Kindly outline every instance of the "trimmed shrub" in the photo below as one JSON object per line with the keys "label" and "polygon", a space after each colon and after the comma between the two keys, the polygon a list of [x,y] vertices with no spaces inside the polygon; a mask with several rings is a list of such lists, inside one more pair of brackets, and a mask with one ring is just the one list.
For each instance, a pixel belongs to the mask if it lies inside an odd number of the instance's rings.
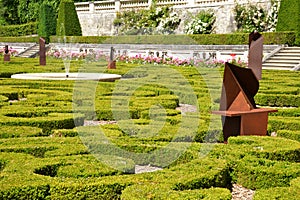
{"label": "trimmed shrub", "polygon": [[107,184],[99,183],[95,182],[97,183],[89,183],[85,184],[77,183],[69,184],[65,183],[61,183],[53,186],[50,190],[51,195],[51,199],[71,200],[76,199],[93,199],[97,200],[116,199],[120,199],[120,198],[122,191],[126,186],[126,184],[115,183]]}
{"label": "trimmed shrub", "polygon": [[42,129],[36,127],[20,126],[0,126],[0,138],[6,138],[23,137],[32,137],[42,135]]}
{"label": "trimmed shrub", "polygon": [[268,188],[279,187],[285,187],[289,186],[291,180],[300,176],[300,164],[298,163],[272,161],[265,159],[261,159],[263,158],[258,159],[254,157],[247,156],[242,159],[238,161],[234,170],[235,175],[237,178],[237,183],[247,188],[256,189]]}
{"label": "trimmed shrub", "polygon": [[49,37],[56,34],[56,17],[54,9],[47,3],[43,2],[40,7],[39,15],[38,30],[38,35],[41,37],[45,38],[45,39],[48,44],[49,40]]}
{"label": "trimmed shrub", "polygon": [[284,200],[299,200],[300,192],[300,190],[296,188],[292,187],[275,187],[273,188],[256,190],[253,200],[273,200],[277,199]]}
{"label": "trimmed shrub", "polygon": [[[32,22],[30,23],[19,25],[13,25],[5,26],[1,26],[0,32],[0,36],[3,37],[16,37],[21,36],[32,35],[37,34],[37,24],[36,22]],[[15,39],[18,41],[18,38]]]}
{"label": "trimmed shrub", "polygon": [[282,137],[289,139],[299,141],[300,143],[300,131],[298,130],[299,131],[295,130],[296,131],[288,130],[278,130],[277,132],[277,136]]}
{"label": "trimmed shrub", "polygon": [[295,31],[296,33],[295,45],[300,45],[300,1],[298,0],[283,0],[280,2],[280,6],[278,16],[278,21],[276,29],[276,31]]}
{"label": "trimmed shrub", "polygon": [[[243,157],[248,154],[249,155],[253,155],[259,158],[263,158],[273,160],[279,161],[300,162],[300,143],[296,141],[291,140],[279,137],[261,136],[240,136],[236,137],[229,137],[228,142],[230,144],[239,145],[238,149],[239,149],[240,153],[234,152],[239,156]],[[276,146],[276,149],[273,147]],[[285,144],[289,144],[288,146]]]}
{"label": "trimmed shrub", "polygon": [[[249,34],[236,33],[234,34],[206,34],[184,35],[149,35],[127,36],[95,36],[73,37],[66,37],[66,42],[105,44],[167,44],[190,45],[239,45],[243,44],[247,46]],[[294,45],[295,39],[295,32],[288,32],[262,33],[264,37],[264,44],[283,44]],[[62,38],[57,36],[50,36],[50,42],[55,43],[62,41]]]}
{"label": "trimmed shrub", "polygon": [[136,184],[128,187],[122,192],[121,199],[124,200],[134,200],[157,199],[173,199],[180,200],[192,199],[215,200],[231,200],[231,194],[229,190],[224,188],[218,188],[200,189],[190,190],[176,191],[171,189],[168,185],[160,184],[155,184],[152,183],[148,184]]}
{"label": "trimmed shrub", "polygon": [[59,36],[81,36],[82,34],[80,23],[77,14],[73,0],[63,0],[60,2],[59,9],[57,23],[56,34]]}

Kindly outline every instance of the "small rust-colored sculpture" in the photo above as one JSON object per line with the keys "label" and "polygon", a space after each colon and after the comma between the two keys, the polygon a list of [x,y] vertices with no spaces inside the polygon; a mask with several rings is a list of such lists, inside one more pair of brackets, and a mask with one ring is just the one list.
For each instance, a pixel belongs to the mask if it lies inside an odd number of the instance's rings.
{"label": "small rust-colored sculpture", "polygon": [[39,41],[39,59],[40,65],[44,66],[45,64],[46,66],[46,53],[45,40],[44,38],[40,38]]}
{"label": "small rust-colored sculpture", "polygon": [[10,54],[9,50],[8,45],[5,45],[4,50],[4,62],[9,62],[10,60]]}
{"label": "small rust-colored sculpture", "polygon": [[110,52],[110,56],[108,64],[108,69],[116,69],[116,60],[114,58],[114,54],[115,50],[112,46]]}
{"label": "small rust-colored sculpture", "polygon": [[[227,143],[227,139],[231,136],[246,135],[266,135],[267,131],[268,117],[268,113],[273,112],[277,112],[277,110],[265,108],[257,108],[254,99],[254,97],[258,91],[259,87],[259,79],[261,79],[261,72],[262,64],[260,60],[262,59],[262,44],[263,38],[259,33],[255,32],[250,34],[249,41],[249,61],[250,65],[246,68],[242,68],[229,63],[225,63],[222,92],[220,102],[220,110],[211,112],[222,116],[223,131],[224,137],[224,142]],[[261,54],[256,53],[261,51]]]}
{"label": "small rust-colored sculpture", "polygon": [[262,65],[263,47],[263,38],[261,34],[259,32],[255,31],[249,34],[249,44],[248,63],[248,68],[252,69],[253,72],[258,80],[261,80],[262,76],[261,77],[262,71]]}

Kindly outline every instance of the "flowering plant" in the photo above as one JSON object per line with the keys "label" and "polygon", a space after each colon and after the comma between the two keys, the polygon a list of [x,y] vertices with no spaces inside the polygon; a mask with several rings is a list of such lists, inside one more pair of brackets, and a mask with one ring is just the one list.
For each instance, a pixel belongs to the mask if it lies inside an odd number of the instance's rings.
{"label": "flowering plant", "polygon": [[172,10],[172,8],[166,6],[162,7],[156,7],[155,1],[149,10],[133,10],[125,11],[121,13],[117,13],[116,19],[114,21],[114,25],[119,28],[118,32],[123,34],[132,35],[136,35],[141,34],[139,35],[150,34],[169,34],[174,33],[175,29],[177,28],[181,21],[177,13]]}
{"label": "flowering plant", "polygon": [[184,30],[186,34],[208,34],[212,33],[216,19],[213,12],[211,11],[201,11],[194,17],[190,17],[192,18],[185,26]]}
{"label": "flowering plant", "polygon": [[[9,50],[9,54],[12,56],[14,56],[18,54],[18,51],[17,50],[12,48],[11,46],[8,50]],[[4,55],[5,49],[6,48],[1,48],[0,51],[0,55]]]}
{"label": "flowering plant", "polygon": [[67,51],[66,49],[60,48],[62,49],[52,49],[48,51],[47,52],[47,56],[53,57],[59,59],[65,59],[76,60],[80,60],[84,59],[88,61],[97,61],[101,59],[106,59],[107,61],[107,56],[101,51],[89,51],[89,52],[81,50],[79,52],[77,51]]}
{"label": "flowering plant", "polygon": [[260,32],[270,32],[275,31],[276,26],[277,22],[279,6],[279,1],[272,0],[271,3],[271,9],[267,10],[267,11],[261,7],[257,5],[251,4],[249,2],[249,4],[245,6],[237,4],[236,4],[234,9],[235,15],[235,20],[237,24],[238,31],[243,32],[251,32],[255,30],[259,31]]}

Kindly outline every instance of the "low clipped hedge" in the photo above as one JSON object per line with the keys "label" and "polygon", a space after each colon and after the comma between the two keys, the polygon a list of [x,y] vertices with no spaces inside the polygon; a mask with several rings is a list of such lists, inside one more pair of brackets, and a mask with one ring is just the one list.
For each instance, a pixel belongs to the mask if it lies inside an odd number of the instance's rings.
{"label": "low clipped hedge", "polygon": [[151,183],[149,184],[138,185],[136,184],[128,187],[122,192],[121,199],[126,200],[133,200],[156,199],[175,199],[180,200],[192,199],[215,200],[231,200],[231,194],[229,190],[224,188],[215,188],[203,189],[187,190],[179,191],[173,190],[167,185],[159,184],[159,185]]}
{"label": "low clipped hedge", "polygon": [[[190,45],[235,45],[248,44],[249,34],[245,33],[235,33],[233,34],[216,34],[182,35],[147,35],[125,36],[96,36],[74,37],[67,37],[67,41],[71,42],[82,43],[92,43],[97,44],[101,43],[106,44],[167,44]],[[264,44],[287,44],[293,46],[294,44],[296,35],[295,32],[275,32],[273,33],[263,33],[264,38]],[[50,36],[50,43],[55,43],[61,41],[61,38],[56,36]]]}
{"label": "low clipped hedge", "polygon": [[237,183],[247,188],[253,189],[257,189],[279,187],[285,187],[289,186],[291,180],[300,176],[300,164],[298,163],[272,161],[265,159],[246,156],[246,157],[237,162],[235,169],[235,173],[237,178]]}
{"label": "low clipped hedge", "polygon": [[272,131],[285,130],[292,130],[296,131],[300,130],[299,118],[298,120],[297,117],[292,117],[274,116],[270,116],[269,119],[269,126],[271,127]]}
{"label": "low clipped hedge", "polygon": [[256,103],[261,105],[279,107],[285,107],[283,106],[290,107],[288,106],[296,107],[300,107],[300,95],[286,94],[260,94],[260,93],[255,96]]}
{"label": "low clipped hedge", "polygon": [[[33,35],[37,34],[37,22],[33,22],[29,23],[20,25],[15,25],[1,26],[0,32],[0,36],[3,37],[13,37],[24,36]],[[16,41],[21,42],[17,39],[19,38],[15,38]]]}
{"label": "low clipped hedge", "polygon": [[[237,156],[243,157],[248,154],[248,155],[252,155],[256,157],[261,158],[279,161],[300,162],[300,143],[296,141],[283,138],[279,137],[263,136],[240,136],[238,137],[229,137],[228,143],[234,145],[240,145],[239,149],[240,153],[236,152]],[[276,146],[276,149],[273,147]],[[289,144],[288,146],[285,144]]]}
{"label": "low clipped hedge", "polygon": [[0,116],[1,121],[0,123],[1,125],[12,126],[32,126],[40,128],[43,130],[43,133],[47,134],[51,133],[51,130],[56,129],[71,129],[75,127],[75,124],[79,125],[83,125],[84,123],[84,116],[82,115],[77,115],[75,116],[71,113],[50,113],[46,116],[29,118],[14,117]]}
{"label": "low clipped hedge", "polygon": [[295,130],[296,131],[290,130],[279,130],[275,133],[277,133],[277,136],[282,137],[289,139],[299,141],[300,143],[300,131],[298,130],[299,131]]}
{"label": "low clipped hedge", "polygon": [[256,191],[254,196],[254,200],[266,200],[281,199],[294,200],[298,200],[300,195],[300,178],[295,178],[297,179],[293,179],[290,184],[290,187],[278,187],[266,189],[260,189]]}
{"label": "low clipped hedge", "polygon": [[43,134],[41,128],[26,126],[0,126],[0,138],[7,138],[24,137],[32,137],[39,136]]}

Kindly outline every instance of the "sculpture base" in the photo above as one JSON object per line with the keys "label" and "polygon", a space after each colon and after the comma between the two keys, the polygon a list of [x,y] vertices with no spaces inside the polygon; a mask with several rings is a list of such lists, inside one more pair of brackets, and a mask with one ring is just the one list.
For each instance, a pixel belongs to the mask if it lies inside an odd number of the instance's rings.
{"label": "sculpture base", "polygon": [[5,62],[9,62],[10,60],[10,54],[4,54],[4,60]]}
{"label": "sculpture base", "polygon": [[116,61],[109,61],[108,66],[107,68],[110,69],[116,69]]}
{"label": "sculpture base", "polygon": [[223,131],[224,138],[224,142],[227,143],[227,141],[230,136],[247,135],[255,135],[264,136],[267,134],[268,114],[268,113],[273,112],[277,112],[277,110],[273,109],[261,108],[257,108],[259,109],[253,109],[249,111],[214,111],[211,113],[216,114],[223,116],[222,117]]}

